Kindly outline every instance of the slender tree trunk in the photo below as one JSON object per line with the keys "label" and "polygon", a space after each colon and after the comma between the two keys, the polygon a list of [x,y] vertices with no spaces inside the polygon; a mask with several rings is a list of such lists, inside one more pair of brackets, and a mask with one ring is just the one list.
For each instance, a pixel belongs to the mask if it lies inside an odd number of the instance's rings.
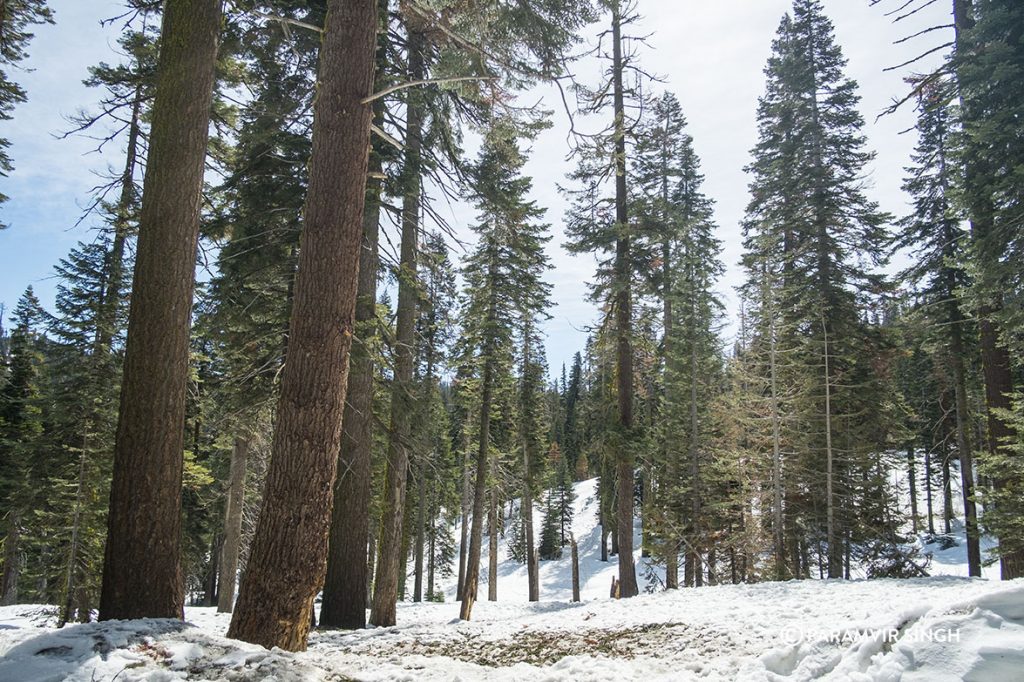
{"label": "slender tree trunk", "polygon": [[570,538],[571,549],[572,575],[572,602],[580,602],[580,582],[579,565],[578,546],[574,536]]}
{"label": "slender tree trunk", "polygon": [[[773,523],[773,543],[775,576],[776,580],[783,580],[786,576],[786,559],[784,535],[783,502],[783,477],[781,443],[781,423],[778,393],[778,378],[777,374],[778,344],[775,313],[773,308],[769,311],[770,325],[770,384],[772,435],[772,479],[773,501],[772,509]],[[769,295],[774,302],[774,296],[769,291]]]}
{"label": "slender tree trunk", "polygon": [[424,550],[426,535],[426,508],[424,471],[425,465],[421,464],[418,468],[416,477],[417,489],[417,505],[416,530],[414,548],[414,579],[413,602],[421,602],[423,598],[423,590]]}
{"label": "slender tree trunk", "polygon": [[[484,507],[491,459],[489,445],[491,411],[493,395],[495,341],[492,336],[487,336],[480,351],[483,365],[480,387],[481,394],[478,441],[470,539],[465,579],[460,610],[460,619],[469,620],[477,596],[482,546]],[[491,330],[496,323],[498,311],[497,290],[495,283],[497,276],[497,253],[491,253],[487,278],[490,288],[486,328]]]}
{"label": "slender tree trunk", "polygon": [[233,609],[241,543],[242,517],[244,507],[245,477],[251,437],[245,434],[236,436],[230,465],[229,482],[225,508],[224,539],[221,552],[220,571],[220,579],[217,608],[218,612],[228,613]]}
{"label": "slender tree trunk", "polygon": [[[468,443],[463,442],[463,465],[461,505],[461,518],[459,558],[457,585],[457,600],[462,601],[465,583],[467,556],[469,537],[471,499],[470,488],[471,484],[469,454]],[[463,441],[466,437],[465,429],[463,432]]]}
{"label": "slender tree trunk", "polygon": [[909,445],[907,450],[908,477],[911,505],[911,510],[912,532],[916,535],[919,531],[918,498],[915,461],[915,453],[913,445]]}
{"label": "slender tree trunk", "polygon": [[436,492],[435,478],[432,474],[430,477],[430,491],[429,496],[431,501],[430,510],[430,522],[428,538],[429,538],[427,560],[427,587],[426,598],[432,602],[434,598],[435,588],[436,527],[436,524],[441,512],[438,504]]}
{"label": "slender tree trunk", "polygon": [[[534,560],[536,551],[535,546],[533,512],[533,474],[529,446],[526,441],[529,434],[525,434],[523,450],[524,464],[524,473],[523,492],[521,504],[522,523],[525,531],[528,569],[528,600],[532,602],[539,601],[539,567]],[[526,353],[527,358],[524,362],[524,373],[529,364],[529,346],[527,341]]]}
{"label": "slender tree trunk", "polygon": [[[691,542],[689,548],[693,553],[695,585],[699,587],[703,585],[702,576],[703,576],[701,551],[705,545],[701,520],[701,492],[699,450],[699,426],[697,404],[697,364],[696,329],[690,329],[690,393],[689,397],[690,439],[689,447],[691,500]],[[695,320],[696,310],[691,308],[691,321]]]}
{"label": "slender tree trunk", "polygon": [[282,376],[275,431],[263,505],[228,636],[269,647],[276,646],[292,651],[305,649],[314,597],[325,578],[328,536],[347,381],[349,352],[353,333],[372,109],[362,101],[372,92],[378,17],[375,0],[329,0],[321,52],[306,202],[290,326],[288,353]]}
{"label": "slender tree trunk", "polygon": [[826,496],[828,571],[828,578],[842,578],[841,548],[838,543],[838,537],[836,532],[834,482],[835,477],[832,437],[831,400],[831,382],[828,327],[823,319],[824,347],[825,431],[826,447]]}
{"label": "slender tree trunk", "polygon": [[489,443],[490,415],[492,396],[492,361],[490,357],[493,350],[488,347],[485,351],[484,369],[481,384],[481,399],[479,435],[479,443],[474,490],[470,542],[460,612],[460,619],[469,620],[477,595],[482,547],[483,519],[489,466]]}
{"label": "slender tree trunk", "polygon": [[[79,467],[76,491],[76,499],[72,522],[72,529],[67,570],[65,579],[64,602],[61,614],[58,623],[58,627],[63,627],[73,616],[73,604],[76,598],[77,586],[77,567],[82,510],[86,489],[86,470],[88,447],[88,438],[83,436],[82,449],[79,455]],[[88,420],[83,428],[87,434],[90,429]]]}
{"label": "slender tree trunk", "polygon": [[627,210],[625,119],[620,3],[616,0],[612,8],[613,56],[613,93],[615,118],[616,222],[618,232],[614,270],[617,293],[615,302],[616,326],[618,425],[621,440],[617,457],[617,530],[620,597],[627,598],[637,595],[638,590],[633,559],[633,490],[634,486],[633,399],[633,379],[631,293],[631,262],[630,229]]}
{"label": "slender tree trunk", "polygon": [[[365,197],[362,246],[360,250],[358,289],[355,312],[356,337],[350,353],[347,396],[343,414],[341,444],[339,451],[337,479],[335,483],[327,566],[320,617],[320,627],[358,629],[366,626],[366,614],[373,557],[368,550],[372,490],[371,469],[373,434],[374,362],[371,346],[377,334],[376,296],[379,261],[379,225],[381,208],[382,158],[374,143],[370,151]],[[374,102],[374,118],[379,122],[383,119],[384,101],[382,97]],[[378,46],[377,69],[380,70],[381,50]]]}
{"label": "slender tree trunk", "polygon": [[950,350],[950,360],[953,366],[955,400],[957,449],[960,463],[961,489],[963,500],[966,531],[969,575],[981,577],[981,568],[980,541],[976,507],[974,499],[973,457],[968,433],[969,425],[969,418],[967,410],[966,375],[963,359],[960,322],[954,321],[949,328],[951,345]]}
{"label": "slender tree trunk", "polygon": [[[375,626],[395,626],[400,568],[403,556],[403,521],[414,396],[413,385],[414,355],[417,297],[417,248],[421,194],[422,141],[424,117],[423,104],[416,89],[409,89],[407,93],[405,154],[403,173],[404,187],[398,302],[396,314],[395,349],[395,365],[391,401],[391,421],[377,572],[370,621]],[[409,29],[409,80],[418,81],[425,77],[424,51],[426,38],[420,31]]]}
{"label": "slender tree trunk", "polygon": [[935,535],[934,518],[934,513],[932,487],[932,475],[931,452],[931,448],[927,448],[925,452],[925,475],[926,497],[928,524],[928,531],[931,535]]}
{"label": "slender tree trunk", "polygon": [[7,530],[4,540],[4,558],[2,580],[0,580],[0,606],[7,606],[17,603],[18,599],[19,583],[22,559],[21,555],[20,530],[21,520],[20,513],[16,510],[10,510],[7,515]]}
{"label": "slender tree trunk", "polygon": [[221,0],[168,0],[165,4],[147,167],[145,177],[115,451],[100,609],[100,618],[183,617],[184,584],[180,561],[182,456],[191,315],[202,187],[221,13]]}
{"label": "slender tree trunk", "polygon": [[951,523],[953,516],[952,491],[951,484],[950,461],[949,454],[944,444],[943,448],[942,469],[942,480],[944,501],[944,510],[943,517],[945,534],[949,534],[952,532]]}
{"label": "slender tree trunk", "polygon": [[[498,493],[496,487],[492,486],[489,494],[490,506],[488,518],[489,532],[488,538],[489,544],[488,589],[488,601],[497,601],[498,538],[500,531],[499,505],[497,497]],[[496,468],[492,457],[491,468]]]}

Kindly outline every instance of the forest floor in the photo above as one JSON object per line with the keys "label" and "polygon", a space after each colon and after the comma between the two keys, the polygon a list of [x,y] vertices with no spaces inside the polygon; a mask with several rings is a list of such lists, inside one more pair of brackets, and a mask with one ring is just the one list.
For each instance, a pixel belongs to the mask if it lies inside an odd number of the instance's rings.
{"label": "forest floor", "polygon": [[[186,608],[186,621],[152,620],[94,623],[55,628],[55,607],[25,605],[0,608],[0,681],[115,680],[439,680],[789,680],[1024,681],[1024,583],[962,577],[962,545],[937,554],[932,563],[932,577],[901,580],[804,581],[718,586],[645,594],[630,600],[610,600],[607,594],[616,563],[599,562],[592,482],[578,483],[573,531],[580,543],[583,602],[569,602],[567,559],[542,563],[542,602],[525,601],[525,569],[501,556],[498,602],[478,601],[471,622],[459,622],[449,580],[443,583],[446,603],[399,604],[398,627],[312,633],[307,652],[292,654],[225,639],[229,616],[209,608]],[[657,570],[645,570],[638,553],[638,574],[657,582]]]}

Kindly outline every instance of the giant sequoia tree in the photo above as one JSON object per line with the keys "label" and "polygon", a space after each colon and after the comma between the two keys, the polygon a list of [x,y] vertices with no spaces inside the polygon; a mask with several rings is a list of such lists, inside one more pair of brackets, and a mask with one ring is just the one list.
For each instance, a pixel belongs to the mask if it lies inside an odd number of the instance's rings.
{"label": "giant sequoia tree", "polygon": [[164,12],[156,90],[144,186],[116,444],[100,611],[100,618],[182,617],[184,588],[180,565],[182,447],[190,329],[201,196],[220,22],[220,0],[169,0]]}

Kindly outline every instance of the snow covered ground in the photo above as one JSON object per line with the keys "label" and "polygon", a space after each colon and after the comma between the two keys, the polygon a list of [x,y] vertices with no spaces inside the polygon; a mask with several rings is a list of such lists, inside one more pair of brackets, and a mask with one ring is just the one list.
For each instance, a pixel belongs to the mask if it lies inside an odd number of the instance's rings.
{"label": "snow covered ground", "polygon": [[43,606],[0,607],[0,681],[71,680],[445,680],[867,680],[1024,682],[1024,580],[1010,583],[959,576],[963,545],[943,552],[931,569],[952,574],[909,580],[809,581],[717,586],[644,595],[619,602],[606,597],[616,565],[599,562],[592,481],[578,484],[573,530],[580,544],[583,603],[570,603],[568,559],[541,563],[542,603],[527,603],[525,569],[503,559],[499,567],[499,602],[478,601],[472,622],[460,623],[451,585],[445,585],[446,603],[399,604],[398,627],[312,634],[307,652],[292,654],[224,639],[229,617],[206,608],[186,608],[186,621],[145,620],[53,627],[55,608]]}

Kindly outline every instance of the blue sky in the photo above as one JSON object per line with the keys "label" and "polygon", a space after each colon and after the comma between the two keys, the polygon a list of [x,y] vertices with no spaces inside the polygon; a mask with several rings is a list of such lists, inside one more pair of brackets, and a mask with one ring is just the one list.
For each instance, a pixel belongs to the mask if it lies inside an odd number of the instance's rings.
{"label": "blue sky", "polygon": [[[17,167],[1,188],[11,199],[0,211],[11,229],[0,231],[0,302],[11,308],[27,285],[33,285],[45,305],[51,306],[56,283],[51,276],[54,264],[78,241],[91,239],[88,223],[74,228],[99,172],[122,163],[120,149],[112,148],[101,154],[90,153],[96,142],[83,138],[59,140],[53,136],[69,127],[63,117],[94,106],[98,93],[81,85],[88,66],[103,61],[117,61],[116,40],[120,26],[100,27],[100,20],[120,13],[120,4],[113,0],[51,0],[57,24],[38,28],[24,71],[11,74],[28,91],[29,102],[16,108],[13,121],[0,122],[2,133],[12,141],[10,153]],[[741,282],[739,224],[747,199],[747,179],[742,169],[756,139],[755,108],[763,87],[763,70],[780,17],[790,8],[790,0],[720,0],[716,2],[684,2],[680,0],[640,0],[643,32],[652,32],[643,60],[646,68],[666,79],[662,87],[674,91],[683,105],[707,179],[706,191],[715,201],[727,272],[718,288],[730,308],[735,309],[734,287]],[[914,124],[910,109],[876,122],[875,117],[903,88],[904,73],[884,73],[882,69],[915,56],[920,48],[938,43],[935,35],[900,47],[891,44],[913,27],[892,25],[879,7],[869,8],[867,0],[824,0],[824,5],[850,64],[846,72],[860,83],[867,138],[879,157],[869,170],[870,194],[886,210],[900,215],[907,209],[900,185],[914,140],[912,134],[899,135]],[[565,159],[567,122],[556,90],[542,86],[522,96],[522,102],[542,101],[554,114],[554,126],[539,137],[526,170],[534,177],[534,199],[547,209],[554,236],[548,248],[554,267],[547,279],[554,285],[552,319],[546,324],[549,363],[554,374],[584,344],[586,328],[595,321],[595,309],[585,296],[596,262],[590,256],[571,256],[563,250],[562,219],[566,205],[556,188],[573,165]],[[473,212],[461,205],[444,208],[464,237]],[[940,1],[913,25],[923,27],[941,23],[950,3]]]}

